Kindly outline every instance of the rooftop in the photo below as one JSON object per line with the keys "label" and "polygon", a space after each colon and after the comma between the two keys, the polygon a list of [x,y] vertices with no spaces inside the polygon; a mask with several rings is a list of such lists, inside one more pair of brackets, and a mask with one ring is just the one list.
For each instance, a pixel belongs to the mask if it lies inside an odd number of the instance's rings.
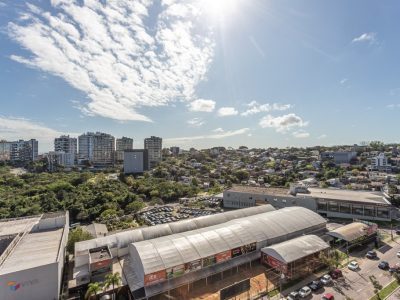
{"label": "rooftop", "polygon": [[315,235],[307,235],[289,240],[281,243],[266,247],[261,249],[262,252],[277,259],[282,262],[286,263],[290,263],[292,262],[329,248],[329,245],[323,240],[319,237]]}
{"label": "rooftop", "polygon": [[64,228],[60,228],[46,231],[32,232],[24,236],[22,239],[0,267],[0,274],[4,274],[32,268],[52,263],[57,262],[60,245]]}
{"label": "rooftop", "polygon": [[111,254],[107,246],[105,246],[98,248],[89,250],[90,254],[91,263],[95,263],[101,261],[109,259],[111,259]]}
{"label": "rooftop", "polygon": [[230,188],[227,192],[239,192],[255,194],[266,195],[281,195],[291,197],[293,197],[293,195],[289,194],[289,189],[284,188],[256,187],[241,185],[235,185]]}
{"label": "rooftop", "polygon": [[[382,192],[370,191],[356,191],[337,189],[308,188],[310,193],[303,196],[311,197],[328,199],[337,200],[341,200],[361,202],[365,202],[390,205],[390,202],[387,200]],[[304,194],[297,194],[299,196]]]}
{"label": "rooftop", "polygon": [[0,236],[10,235],[14,235],[25,231],[25,229],[30,228],[35,224],[38,223],[41,218],[41,216],[37,216],[33,217],[20,218],[1,220],[0,223]]}

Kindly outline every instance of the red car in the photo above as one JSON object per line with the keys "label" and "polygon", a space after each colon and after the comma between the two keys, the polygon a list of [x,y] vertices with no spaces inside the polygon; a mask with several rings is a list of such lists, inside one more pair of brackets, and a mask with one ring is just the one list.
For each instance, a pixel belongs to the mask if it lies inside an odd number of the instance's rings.
{"label": "red car", "polygon": [[322,298],[322,300],[334,300],[334,296],[330,293],[326,293],[328,294],[324,294]]}
{"label": "red car", "polygon": [[340,269],[336,269],[330,272],[330,276],[334,279],[336,279],[343,276],[342,271]]}

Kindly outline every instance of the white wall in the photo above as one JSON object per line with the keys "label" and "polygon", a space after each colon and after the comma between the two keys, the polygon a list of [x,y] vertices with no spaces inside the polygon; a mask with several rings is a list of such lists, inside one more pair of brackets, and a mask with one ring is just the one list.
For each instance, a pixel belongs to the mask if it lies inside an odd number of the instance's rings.
{"label": "white wall", "polygon": [[[59,294],[58,289],[59,284],[58,282],[58,263],[52,263],[52,264],[30,269],[7,274],[0,275],[0,300],[54,300],[58,299]],[[17,282],[21,285],[17,290],[13,291],[7,284],[12,281]]]}

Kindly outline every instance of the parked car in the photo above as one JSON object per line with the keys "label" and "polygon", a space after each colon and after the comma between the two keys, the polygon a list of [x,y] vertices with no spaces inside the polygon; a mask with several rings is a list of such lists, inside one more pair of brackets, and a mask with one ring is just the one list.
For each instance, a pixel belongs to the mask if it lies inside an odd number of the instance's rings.
{"label": "parked car", "polygon": [[311,290],[308,286],[305,286],[299,290],[299,294],[301,298],[304,298],[310,295],[312,291]]}
{"label": "parked car", "polygon": [[334,279],[337,279],[343,276],[342,271],[340,269],[336,269],[332,271],[328,274]]}
{"label": "parked car", "polygon": [[382,261],[378,264],[378,268],[381,268],[379,269],[385,270],[389,269],[389,263],[386,261]]}
{"label": "parked car", "polygon": [[371,259],[375,259],[377,258],[377,254],[376,251],[374,251],[370,250],[372,251],[368,251],[366,255],[367,258]]}
{"label": "parked car", "polygon": [[294,300],[299,299],[300,296],[298,292],[296,291],[294,291],[292,292],[288,295],[286,299],[289,300]]}
{"label": "parked car", "polygon": [[397,252],[397,257],[400,258],[400,251]]}
{"label": "parked car", "polygon": [[311,290],[315,292],[316,291],[322,288],[323,287],[323,283],[319,280],[315,280],[313,281],[308,285]]}
{"label": "parked car", "polygon": [[321,299],[322,300],[334,300],[334,296],[330,293],[326,293],[326,295],[325,293]]}
{"label": "parked car", "polygon": [[400,273],[400,263],[398,263],[393,266],[389,267],[389,271],[391,274],[396,273]]}
{"label": "parked car", "polygon": [[353,271],[355,271],[359,269],[359,266],[357,262],[356,261],[352,261],[348,264],[348,268]]}
{"label": "parked car", "polygon": [[328,274],[326,274],[322,276],[320,280],[321,281],[323,285],[327,285],[331,283],[332,281],[332,279],[330,275]]}
{"label": "parked car", "polygon": [[397,235],[400,235],[400,229],[396,229],[395,232]]}

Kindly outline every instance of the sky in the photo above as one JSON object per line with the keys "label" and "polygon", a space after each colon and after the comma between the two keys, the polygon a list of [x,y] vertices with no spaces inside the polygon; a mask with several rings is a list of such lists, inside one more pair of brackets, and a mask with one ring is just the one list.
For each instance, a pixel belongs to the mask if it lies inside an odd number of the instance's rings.
{"label": "sky", "polygon": [[54,138],[62,134],[77,136],[87,131],[98,131],[134,138],[134,147],[143,148],[143,139],[152,135],[163,137],[163,146],[206,148],[217,146],[277,147],[351,144],[374,140],[399,143],[400,111],[400,1],[339,0],[335,1],[303,0],[290,1],[250,0],[137,0],[133,1],[77,0],[46,0],[26,1],[0,0],[0,139],[12,140],[34,138],[39,139],[39,152],[52,151]]}

